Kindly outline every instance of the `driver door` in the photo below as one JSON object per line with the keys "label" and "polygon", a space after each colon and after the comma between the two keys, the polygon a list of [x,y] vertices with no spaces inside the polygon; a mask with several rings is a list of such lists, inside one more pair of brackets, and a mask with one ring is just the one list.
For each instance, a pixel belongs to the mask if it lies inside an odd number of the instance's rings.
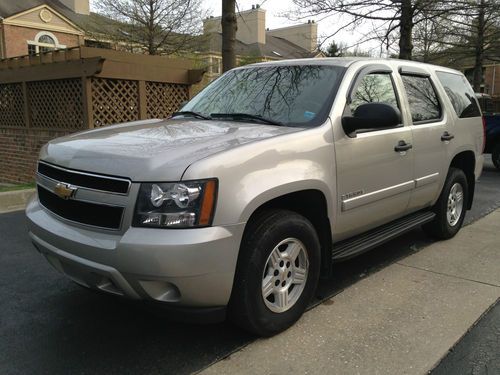
{"label": "driver door", "polygon": [[[335,141],[335,148],[337,171],[338,207],[336,240],[341,240],[388,222],[405,214],[414,185],[413,176],[413,153],[411,149],[412,137],[411,129],[402,123],[394,127],[382,129],[363,129],[350,136],[345,134]],[[392,70],[389,66],[379,65],[361,68],[349,93],[344,115],[351,115],[359,105],[369,102],[378,102],[387,103],[397,107],[402,113],[401,102],[397,92]],[[408,150],[401,151],[401,145],[408,145]]]}

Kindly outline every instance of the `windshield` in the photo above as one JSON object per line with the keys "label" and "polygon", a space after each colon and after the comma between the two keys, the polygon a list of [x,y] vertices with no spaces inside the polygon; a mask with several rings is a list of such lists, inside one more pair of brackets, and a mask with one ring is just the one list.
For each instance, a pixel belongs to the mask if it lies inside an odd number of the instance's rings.
{"label": "windshield", "polygon": [[[238,121],[257,121],[261,119],[265,119],[264,123],[274,123],[289,126],[302,126],[306,127],[318,125],[325,121],[343,72],[344,68],[336,66],[304,65],[279,66],[260,66],[232,70],[223,75],[208,86],[182,108],[182,112],[190,111],[207,117],[228,119]],[[241,116],[245,114],[251,116]]]}

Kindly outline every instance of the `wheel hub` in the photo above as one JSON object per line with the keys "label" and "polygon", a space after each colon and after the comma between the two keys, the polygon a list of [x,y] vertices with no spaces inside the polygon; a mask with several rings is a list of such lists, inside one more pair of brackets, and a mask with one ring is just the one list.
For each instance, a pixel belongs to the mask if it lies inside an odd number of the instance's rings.
{"label": "wheel hub", "polygon": [[450,190],[447,205],[447,221],[450,226],[455,226],[459,221],[462,214],[463,208],[463,188],[461,184],[455,183]]}
{"label": "wheel hub", "polygon": [[308,273],[309,264],[306,250],[302,242],[294,238],[289,238],[280,242],[271,252],[266,262],[262,278],[262,296],[267,307],[273,312],[280,313],[287,311],[295,304],[300,297],[305,287]]}

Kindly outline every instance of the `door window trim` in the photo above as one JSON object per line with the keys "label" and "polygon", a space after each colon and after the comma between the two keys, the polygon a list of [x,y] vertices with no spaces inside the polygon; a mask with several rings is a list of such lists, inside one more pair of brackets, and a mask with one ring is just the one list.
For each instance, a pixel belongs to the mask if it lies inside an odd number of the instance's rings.
{"label": "door window trim", "polygon": [[[402,104],[393,74],[394,73],[393,69],[386,65],[382,64],[374,64],[362,67],[356,72],[354,79],[349,88],[346,99],[346,104],[342,116],[344,116],[351,112],[350,109],[350,105],[352,102],[352,96],[356,91],[364,77],[371,74],[388,74],[391,81],[397,104],[397,109],[402,113]],[[357,130],[357,134],[369,133],[401,128],[405,126],[403,117],[401,114],[401,123],[394,127],[379,129],[367,129]]]}
{"label": "door window trim", "polygon": [[412,70],[401,69],[405,67],[400,67],[399,72],[405,93],[406,99],[408,103],[408,108],[411,116],[411,109],[408,97],[408,94],[403,81],[403,76],[412,76],[422,78],[427,78],[431,85],[435,94],[439,104],[440,113],[440,117],[437,119],[433,119],[418,121],[413,121],[413,118],[411,118],[412,125],[421,125],[437,123],[443,121],[445,112],[444,105],[432,76],[428,73],[422,70],[421,69],[422,73],[419,73],[420,69],[416,70],[418,68],[411,68]]}

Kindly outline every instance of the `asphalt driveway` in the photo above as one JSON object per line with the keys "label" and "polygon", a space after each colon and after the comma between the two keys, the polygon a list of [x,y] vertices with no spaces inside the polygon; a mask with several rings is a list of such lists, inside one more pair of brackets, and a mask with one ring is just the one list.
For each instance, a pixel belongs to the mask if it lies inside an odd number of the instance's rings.
{"label": "asphalt driveway", "polygon": [[[41,256],[34,251],[26,233],[23,212],[11,212],[0,216],[0,374],[48,373],[53,374],[77,373],[81,374],[114,373],[127,374],[146,373],[179,374],[195,372],[228,355],[254,340],[252,336],[228,324],[211,325],[207,326],[172,322],[160,313],[147,310],[142,306],[84,290],[53,270]],[[336,267],[335,277],[320,284],[317,303],[340,292],[345,288],[377,270],[418,251],[431,242],[420,230],[415,230],[385,246]],[[467,222],[474,221],[500,206],[500,174],[488,163],[477,187],[474,209],[468,213]]]}

